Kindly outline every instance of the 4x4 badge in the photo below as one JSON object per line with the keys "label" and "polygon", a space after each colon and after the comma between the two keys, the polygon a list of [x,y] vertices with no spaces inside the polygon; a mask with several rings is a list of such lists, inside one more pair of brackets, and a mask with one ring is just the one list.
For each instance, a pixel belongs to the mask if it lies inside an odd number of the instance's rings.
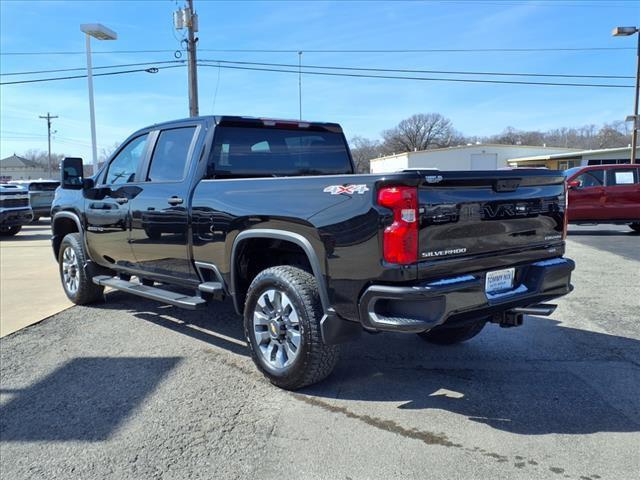
{"label": "4x4 badge", "polygon": [[334,185],[328,186],[324,188],[323,192],[328,193],[332,195],[349,194],[357,193],[362,194],[370,190],[365,184],[353,184],[349,185]]}

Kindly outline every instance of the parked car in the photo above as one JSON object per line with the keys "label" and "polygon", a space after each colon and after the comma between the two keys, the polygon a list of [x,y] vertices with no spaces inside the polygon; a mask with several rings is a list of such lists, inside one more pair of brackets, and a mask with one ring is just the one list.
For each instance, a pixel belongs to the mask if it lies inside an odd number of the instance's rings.
{"label": "parked car", "polygon": [[15,235],[21,230],[22,226],[31,222],[33,217],[32,210],[29,203],[29,193],[27,189],[19,185],[9,184],[0,184],[0,236],[11,236]]}
{"label": "parked car", "polygon": [[185,308],[197,308],[228,295],[243,318],[245,334],[254,363],[273,384],[292,390],[323,380],[338,361],[339,344],[357,337],[362,331],[416,333],[430,343],[451,344],[475,337],[489,321],[505,327],[520,326],[524,314],[550,315],[556,306],[544,302],[570,293],[573,262],[565,257],[565,186],[562,172],[546,170],[491,171],[411,171],[380,175],[356,174],[344,134],[338,124],[225,117],[194,118],[154,125],[132,134],[93,178],[82,178],[82,159],[68,158],[63,161],[63,182],[53,202],[52,242],[66,296],[79,305],[102,299],[105,286]]}
{"label": "parked car", "polygon": [[49,217],[56,188],[60,185],[60,182],[56,180],[47,180],[39,179],[37,180],[17,180],[9,182],[11,184],[16,184],[21,185],[28,189],[30,198],[30,202],[33,213],[33,221],[36,222],[42,217]]}
{"label": "parked car", "polygon": [[570,224],[627,224],[634,230],[640,232],[640,166],[627,164],[573,167],[565,171],[568,189],[568,218]]}

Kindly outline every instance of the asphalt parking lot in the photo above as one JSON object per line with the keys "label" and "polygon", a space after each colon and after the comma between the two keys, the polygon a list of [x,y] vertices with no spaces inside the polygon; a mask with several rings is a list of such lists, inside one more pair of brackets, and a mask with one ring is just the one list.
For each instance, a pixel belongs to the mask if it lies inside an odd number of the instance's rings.
{"label": "asphalt parking lot", "polygon": [[640,466],[640,277],[639,238],[624,227],[571,227],[567,255],[577,261],[574,293],[561,300],[552,318],[528,317],[523,328],[504,329],[491,325],[469,343],[448,347],[429,346],[414,335],[368,335],[345,348],[339,367],[327,381],[293,394],[273,388],[255,370],[245,350],[240,323],[228,301],[193,313],[112,292],[104,303],[89,307],[73,307],[0,340],[0,477],[6,479],[276,478],[335,479],[448,478],[626,480],[637,477]]}

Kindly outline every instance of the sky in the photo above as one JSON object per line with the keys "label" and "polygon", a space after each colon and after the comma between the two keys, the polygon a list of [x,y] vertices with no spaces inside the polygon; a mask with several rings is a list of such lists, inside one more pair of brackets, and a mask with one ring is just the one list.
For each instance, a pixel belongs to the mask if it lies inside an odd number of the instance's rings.
{"label": "sky", "polygon": [[[218,68],[218,60],[297,64],[300,50],[303,65],[454,71],[635,76],[635,37],[611,37],[613,26],[640,24],[640,2],[616,0],[570,1],[534,1],[500,0],[409,2],[240,1],[224,2],[194,0],[199,19],[198,59],[209,60],[213,67],[198,67],[200,115],[220,114],[283,118],[299,118],[298,74]],[[466,135],[492,135],[508,127],[543,130],[622,120],[632,112],[633,88],[606,88],[472,83],[302,75],[302,113],[305,120],[339,122],[348,138],[358,135],[373,138],[415,113],[438,112],[451,119],[455,128]],[[0,78],[2,82],[70,75],[84,75],[83,71],[15,76],[7,73],[86,67],[85,42],[80,23],[102,23],[118,33],[117,41],[92,41],[94,67],[120,64],[171,61],[184,33],[173,30],[172,12],[185,4],[181,1],[0,1]],[[59,117],[53,120],[52,152],[91,159],[87,79],[76,79],[0,86],[0,158],[32,149],[47,149],[46,112]],[[188,116],[187,69],[182,66],[152,74],[147,72],[94,77],[98,152],[108,151],[138,129],[154,123]],[[407,76],[590,83],[633,84],[633,79],[589,79],[501,77],[414,73]],[[384,52],[317,52],[313,50],[414,50],[419,49],[552,49],[548,51]],[[167,50],[162,52],[126,53],[99,53],[126,50]],[[238,52],[209,50],[290,50],[286,52]],[[557,50],[589,47],[609,50]],[[141,67],[121,67],[114,71]],[[13,55],[27,52],[39,55]]]}

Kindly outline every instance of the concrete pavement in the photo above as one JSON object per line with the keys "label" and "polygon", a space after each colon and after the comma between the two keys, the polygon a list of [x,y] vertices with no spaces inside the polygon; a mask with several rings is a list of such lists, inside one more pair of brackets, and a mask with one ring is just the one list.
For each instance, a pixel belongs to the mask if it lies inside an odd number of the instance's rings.
{"label": "concrete pavement", "polygon": [[50,226],[48,220],[41,220],[34,224],[26,225],[15,237],[3,237],[0,241],[0,319],[0,338],[68,308],[72,305],[65,296],[59,280],[58,266],[52,254],[50,238]]}

